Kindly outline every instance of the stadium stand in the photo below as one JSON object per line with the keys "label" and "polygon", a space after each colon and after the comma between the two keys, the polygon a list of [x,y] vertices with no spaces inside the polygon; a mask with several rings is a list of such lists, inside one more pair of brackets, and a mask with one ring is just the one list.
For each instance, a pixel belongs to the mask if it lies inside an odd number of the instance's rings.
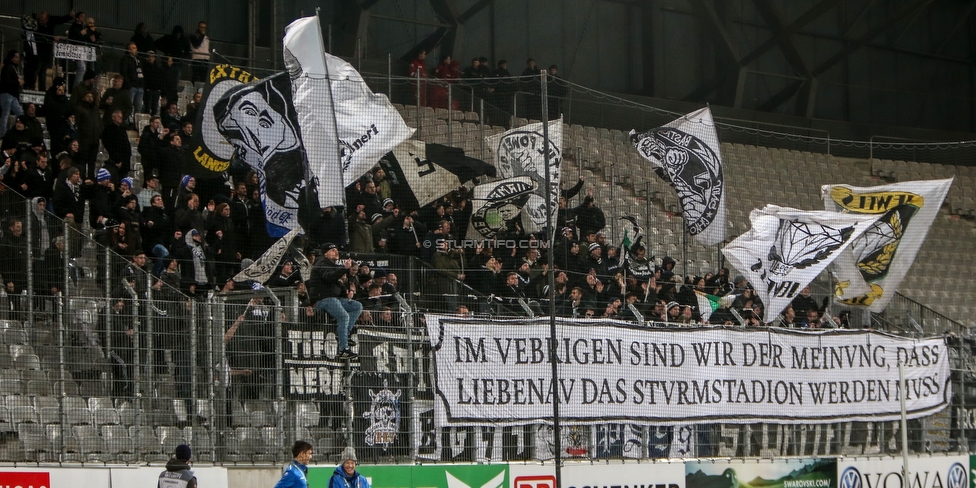
{"label": "stadium stand", "polygon": [[[283,401],[283,395],[267,395],[282,378],[260,377],[260,365],[252,369],[219,362],[235,344],[222,342],[225,324],[186,330],[175,339],[193,343],[193,360],[181,356],[164,333],[134,329],[139,358],[123,357],[124,344],[106,347],[106,339],[117,340],[110,304],[130,291],[117,284],[127,262],[119,252],[117,235],[100,242],[90,237],[99,230],[87,226],[80,231],[81,249],[57,276],[37,275],[40,280],[64,283],[68,303],[52,298],[4,294],[0,360],[0,429],[11,436],[0,448],[1,461],[165,462],[177,444],[192,443],[200,461],[268,464],[288,459],[286,433],[315,441],[317,461],[345,446],[349,428],[331,400]],[[953,188],[900,292],[906,297],[891,304],[885,324],[913,317],[924,323],[925,332],[941,334],[953,325],[976,326],[975,308],[967,303],[976,290],[972,279],[954,279],[954,270],[975,265],[973,172],[971,167],[920,162],[838,157],[828,154],[725,142],[721,148],[728,184],[729,240],[749,229],[748,212],[769,202],[809,209],[822,208],[820,185],[839,182],[867,186],[886,182],[955,177]],[[678,259],[675,273],[691,278],[718,273],[724,261],[719,250],[684,238],[679,204],[667,185],[655,176],[635,151],[626,132],[608,128],[563,124],[563,182],[582,181],[574,204],[589,194],[606,216],[604,248],[618,245],[625,236],[621,217],[637,217],[646,229],[645,243],[659,268],[670,258]],[[488,161],[484,138],[504,132],[509,127],[489,124],[478,112],[394,104],[406,122],[417,129],[413,138],[463,148],[466,154]],[[397,255],[365,253],[363,261],[391,272],[416,272],[416,285],[403,275],[400,290],[414,311],[454,312],[459,302],[434,293],[438,271],[415,259],[397,268]],[[715,427],[714,456],[732,456],[744,451],[765,457],[789,454],[789,427],[764,424],[749,429],[724,423]],[[203,308],[216,306],[205,290],[192,290],[177,282],[165,299],[143,300],[141,316],[127,306],[122,319],[139,327],[204,316]],[[844,455],[895,451],[890,428],[872,422],[853,427],[848,422],[839,430]],[[129,137],[135,190],[147,179],[136,138],[150,122],[148,114],[135,114]],[[279,294],[292,301],[287,309],[278,302],[271,308],[291,324],[302,324],[301,292],[294,287]],[[255,311],[245,305],[253,296],[246,291],[219,302],[224,321]],[[473,309],[500,294],[469,288],[470,283],[455,282],[462,303]],[[29,218],[26,198],[11,195],[18,189],[9,185],[2,205],[7,218]],[[818,427],[800,434],[811,455],[838,453],[820,440],[829,434]],[[254,388],[220,392],[227,377],[256,377]],[[624,298],[626,290],[604,291],[593,295],[595,313],[603,315],[606,299]],[[504,258],[502,274],[520,269],[524,249]],[[183,80],[177,111],[185,114],[194,86]],[[251,337],[252,354],[284,355],[281,349],[266,350]],[[825,275],[815,283],[817,297],[824,297],[832,284]],[[95,78],[98,94],[108,88],[113,72]],[[492,312],[500,315],[523,312],[510,301]],[[717,293],[725,290],[734,269],[720,282],[706,284]],[[569,277],[573,285],[587,283],[582,267]],[[49,229],[68,229],[61,220],[47,215]],[[430,229],[444,216],[419,214]],[[162,295],[173,284],[148,277]],[[510,128],[535,121],[511,114]],[[261,242],[248,257],[258,258],[269,243]],[[133,395],[127,383],[141,384],[140,395]],[[367,301],[369,290],[361,286],[356,297]],[[182,257],[185,277],[194,260]],[[224,281],[210,281],[207,287],[220,291]],[[339,385],[335,393],[350,394],[351,386]],[[108,159],[103,150],[96,159],[99,167]],[[415,314],[400,323],[410,330]],[[857,448],[851,436],[868,438]],[[530,282],[539,276],[535,271],[524,273]],[[146,283],[145,271],[133,281]],[[475,255],[461,258],[470,266]],[[178,245],[167,250],[176,256]],[[71,312],[66,320],[62,306]]]}

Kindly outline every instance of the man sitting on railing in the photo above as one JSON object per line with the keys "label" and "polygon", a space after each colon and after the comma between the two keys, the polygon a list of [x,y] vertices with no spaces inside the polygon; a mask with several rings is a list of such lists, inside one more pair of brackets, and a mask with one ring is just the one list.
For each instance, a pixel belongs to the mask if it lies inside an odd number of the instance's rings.
{"label": "man sitting on railing", "polygon": [[331,243],[325,243],[321,249],[323,257],[315,261],[311,271],[311,277],[306,283],[310,298],[315,305],[315,311],[323,311],[334,317],[337,321],[338,359],[355,359],[359,356],[349,349],[348,338],[351,331],[362,312],[362,304],[350,299],[345,292],[348,279],[348,273],[353,264],[351,259],[339,260],[339,251],[336,245]]}

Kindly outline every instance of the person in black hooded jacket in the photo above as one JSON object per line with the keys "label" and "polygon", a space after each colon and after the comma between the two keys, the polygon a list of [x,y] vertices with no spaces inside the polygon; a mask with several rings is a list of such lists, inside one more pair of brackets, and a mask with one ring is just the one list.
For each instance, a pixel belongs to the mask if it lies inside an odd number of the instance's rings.
{"label": "person in black hooded jacket", "polygon": [[51,148],[52,154],[57,154],[64,150],[66,146],[65,135],[68,131],[68,116],[73,112],[72,107],[67,95],[67,85],[64,77],[58,77],[53,80],[52,85],[45,94],[43,108],[43,112],[46,118],[47,127],[51,137]]}
{"label": "person in black hooded jacket", "polygon": [[173,58],[173,68],[176,72],[176,79],[180,79],[180,75],[182,71],[183,60],[188,58],[191,50],[191,46],[188,38],[184,35],[184,31],[182,25],[175,25],[172,30],[171,34],[163,36],[155,41],[156,50],[161,52],[167,56]]}

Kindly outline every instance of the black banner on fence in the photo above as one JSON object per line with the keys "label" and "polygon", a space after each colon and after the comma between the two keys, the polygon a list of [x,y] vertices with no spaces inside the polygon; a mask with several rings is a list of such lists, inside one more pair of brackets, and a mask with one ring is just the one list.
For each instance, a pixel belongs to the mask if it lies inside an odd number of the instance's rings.
{"label": "black banner on fence", "polygon": [[356,415],[354,422],[354,441],[359,461],[375,461],[392,457],[410,456],[412,448],[408,433],[410,427],[404,402],[407,396],[408,375],[392,373],[357,373],[352,380],[354,411]]}

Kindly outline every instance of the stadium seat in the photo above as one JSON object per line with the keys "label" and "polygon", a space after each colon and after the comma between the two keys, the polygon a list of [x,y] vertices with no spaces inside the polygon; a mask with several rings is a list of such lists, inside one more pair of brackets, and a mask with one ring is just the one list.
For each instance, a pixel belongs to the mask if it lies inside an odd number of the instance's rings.
{"label": "stadium seat", "polygon": [[[3,332],[2,337],[4,344],[11,345],[25,345],[29,344],[29,339],[27,331],[17,328],[19,329],[4,329]],[[11,355],[17,356],[11,350]]]}
{"label": "stadium seat", "polygon": [[51,382],[44,380],[33,380],[27,382],[27,386],[25,392],[26,394],[36,396],[48,396],[53,395],[53,388]]}
{"label": "stadium seat", "polygon": [[[37,355],[30,353],[32,354],[23,354],[18,357],[15,357],[15,366],[19,369],[32,369],[37,370],[41,369],[40,365],[40,361]],[[24,347],[30,347],[29,345]]]}
{"label": "stadium seat", "polygon": [[161,426],[156,429],[156,433],[163,450],[163,453],[171,453],[175,451],[176,446],[187,443],[183,430],[177,427],[171,426]]}
{"label": "stadium seat", "polygon": [[134,462],[136,459],[135,446],[133,439],[129,437],[127,430],[124,426],[118,425],[103,425],[100,431],[107,450],[117,454],[118,459],[124,462]]}
{"label": "stadium seat", "polygon": [[10,417],[11,423],[18,425],[25,423],[39,423],[39,419],[36,411],[34,407],[30,405],[18,405],[20,406],[7,407],[10,413]]}
{"label": "stadium seat", "polygon": [[296,423],[298,427],[313,427],[318,425],[319,421],[319,415],[320,413],[318,405],[313,403],[301,403],[296,406]]}
{"label": "stadium seat", "polygon": [[22,391],[20,379],[0,379],[0,395],[20,395]]}
{"label": "stadium seat", "polygon": [[63,389],[63,394],[70,397],[77,397],[79,394],[77,384],[74,380],[67,380],[63,381],[59,381],[55,383],[55,392],[61,394]]}
{"label": "stadium seat", "polygon": [[48,460],[47,454],[50,453],[53,447],[46,435],[45,428],[37,424],[21,424],[18,428],[18,439],[23,442],[24,448],[26,452],[26,458],[29,460],[35,460],[39,462]]}
{"label": "stadium seat", "polygon": [[255,427],[271,426],[276,425],[276,421],[272,406],[270,402],[255,400],[249,400],[244,402],[244,409],[245,413],[249,418],[249,425]]}
{"label": "stadium seat", "polygon": [[199,427],[187,427],[185,430],[187,439],[193,447],[195,452],[202,452],[211,451],[213,448],[213,444],[210,433],[206,428],[197,426]]}
{"label": "stadium seat", "polygon": [[66,416],[66,421],[68,425],[83,425],[91,423],[91,416],[87,404],[83,398],[75,396],[64,397],[62,403]]}
{"label": "stadium seat", "polygon": [[111,459],[104,441],[95,427],[88,425],[76,425],[72,427],[72,435],[80,444],[81,448],[81,452],[89,461],[103,461]]}
{"label": "stadium seat", "polygon": [[150,427],[136,427],[134,426],[129,428],[129,435],[137,447],[138,451],[147,454],[162,454],[162,446],[159,439],[156,435],[155,431]]}

